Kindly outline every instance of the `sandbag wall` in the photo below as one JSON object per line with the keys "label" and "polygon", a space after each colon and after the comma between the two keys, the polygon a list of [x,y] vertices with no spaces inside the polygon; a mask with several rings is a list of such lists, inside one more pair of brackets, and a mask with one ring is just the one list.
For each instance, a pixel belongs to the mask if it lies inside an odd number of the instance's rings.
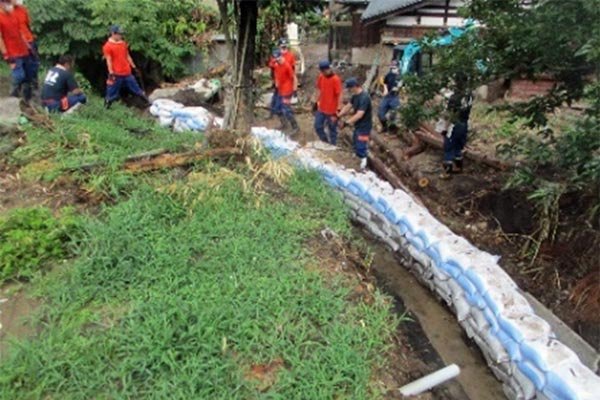
{"label": "sandbag wall", "polygon": [[318,171],[329,185],[341,192],[354,220],[359,222],[396,252],[422,283],[436,293],[453,311],[467,335],[477,343],[496,377],[503,383],[504,392],[509,399],[542,399],[585,400],[600,399],[600,378],[583,364],[572,350],[557,340],[549,324],[536,314],[515,283],[498,264],[499,258],[476,248],[465,239],[453,233],[404,191],[394,189],[371,172],[359,173],[334,164],[321,162],[311,150],[302,148],[279,132],[262,128],[255,128],[251,131],[275,157],[288,156],[304,167]]}

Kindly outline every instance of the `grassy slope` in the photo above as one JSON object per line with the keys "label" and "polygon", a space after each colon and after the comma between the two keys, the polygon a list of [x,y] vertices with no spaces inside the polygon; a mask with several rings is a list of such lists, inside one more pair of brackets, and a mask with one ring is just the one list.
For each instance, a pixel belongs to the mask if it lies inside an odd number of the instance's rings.
{"label": "grassy slope", "polygon": [[[377,397],[372,378],[395,326],[384,297],[377,295],[375,303],[348,302],[349,284],[342,279],[332,282],[306,265],[317,262],[305,243],[326,226],[348,236],[349,228],[342,201],[322,184],[317,176],[298,172],[278,196],[243,191],[244,172],[223,174],[214,167],[200,166],[182,182],[159,176],[141,181],[127,177],[117,204],[105,207],[100,215],[87,218],[70,267],[40,278],[34,283],[46,304],[40,312],[40,330],[36,337],[13,345],[11,353],[0,364],[0,399],[62,398],[67,399],[112,398],[249,399],[253,398],[294,399],[360,399]],[[198,138],[172,135],[120,108],[104,117],[97,102],[75,118],[56,121],[57,134],[30,128],[29,143],[15,155],[15,161],[26,166],[49,157],[52,173],[45,178],[52,179],[60,167],[103,158],[115,166],[125,155],[153,148],[191,146]],[[152,129],[148,136],[130,137],[124,127],[140,127]],[[90,146],[87,151],[77,144],[84,133]],[[107,167],[97,179],[119,173]]]}

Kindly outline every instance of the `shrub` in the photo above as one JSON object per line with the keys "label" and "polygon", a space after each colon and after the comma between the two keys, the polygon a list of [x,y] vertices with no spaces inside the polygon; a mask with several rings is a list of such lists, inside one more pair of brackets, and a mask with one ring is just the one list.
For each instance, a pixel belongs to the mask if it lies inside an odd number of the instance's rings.
{"label": "shrub", "polygon": [[77,225],[76,219],[68,209],[59,220],[53,216],[51,210],[40,207],[30,208],[16,209],[5,215],[0,215],[0,283],[13,279],[30,279],[36,272],[50,261],[62,258],[67,255],[67,245]]}

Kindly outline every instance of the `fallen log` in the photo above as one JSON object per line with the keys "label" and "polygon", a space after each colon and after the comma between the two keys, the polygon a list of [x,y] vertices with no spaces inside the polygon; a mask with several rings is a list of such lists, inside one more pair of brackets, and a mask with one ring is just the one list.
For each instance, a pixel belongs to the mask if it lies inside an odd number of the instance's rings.
{"label": "fallen log", "polygon": [[[514,163],[506,161],[500,160],[492,156],[482,153],[467,146],[464,150],[463,153],[465,157],[472,160],[502,171],[510,169],[514,167]],[[439,149],[443,149],[443,138],[433,130],[430,126],[423,124],[420,129],[414,132],[414,135],[422,141],[430,145]]]}
{"label": "fallen log", "polygon": [[[122,167],[125,170],[132,172],[143,172],[166,168],[173,168],[188,165],[194,162],[202,159],[232,155],[237,155],[241,154],[241,150],[234,148],[221,148],[210,150],[200,151],[196,150],[183,153],[170,153],[165,149],[157,149],[129,156],[126,158]],[[74,172],[78,171],[89,172],[96,168],[106,166],[107,162],[98,161],[65,169],[68,172]]]}
{"label": "fallen log", "polygon": [[[392,169],[385,164],[375,153],[372,147],[368,154],[368,160],[373,169],[387,180],[394,188],[403,190],[412,195],[415,200],[420,204],[422,204],[420,200],[413,193],[392,170]],[[429,186],[429,179],[423,176],[418,172],[414,172],[408,167],[406,163],[401,162],[402,160],[400,155],[400,162],[394,158],[394,160],[398,167],[403,172],[408,171],[411,173],[405,174],[411,177],[415,175],[420,177],[419,186],[424,187]],[[372,133],[371,136],[372,141],[378,146],[382,144],[386,146],[379,135]],[[352,144],[352,133],[345,131],[343,137],[348,143]]]}
{"label": "fallen log", "polygon": [[204,159],[214,158],[228,156],[238,155],[242,154],[241,150],[236,148],[222,148],[203,151],[195,151],[184,153],[172,154],[168,153],[159,155],[151,158],[134,161],[125,162],[124,166],[124,170],[135,173],[144,172],[168,168],[183,167]]}
{"label": "fallen log", "polygon": [[377,156],[371,151],[368,156],[368,160],[371,165],[375,171],[385,178],[395,189],[401,189],[409,193],[409,189],[403,184],[398,176]]}
{"label": "fallen log", "polygon": [[371,136],[372,141],[378,146],[387,154],[391,156],[395,165],[403,174],[416,180],[418,185],[422,188],[428,187],[430,183],[430,179],[417,169],[411,166],[405,158],[405,154],[399,149],[391,149],[388,144],[384,141],[380,135],[376,133],[372,133]]}

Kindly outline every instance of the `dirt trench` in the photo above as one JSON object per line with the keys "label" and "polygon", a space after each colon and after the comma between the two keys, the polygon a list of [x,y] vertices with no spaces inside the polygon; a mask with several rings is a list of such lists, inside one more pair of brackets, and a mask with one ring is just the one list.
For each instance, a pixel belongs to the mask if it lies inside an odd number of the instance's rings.
{"label": "dirt trench", "polygon": [[455,317],[448,308],[441,304],[428,289],[422,286],[417,280],[401,263],[387,247],[380,243],[368,239],[374,252],[372,270],[379,288],[394,299],[394,311],[401,316],[407,316],[411,319],[400,324],[399,329],[399,336],[404,339],[404,345],[409,347],[416,357],[409,365],[414,368],[408,375],[411,379],[417,379],[424,375],[454,363],[460,367],[461,372],[458,378],[431,390],[430,394],[433,399],[474,400],[492,400],[505,398],[500,382],[496,380],[486,363],[478,347],[467,338]]}

